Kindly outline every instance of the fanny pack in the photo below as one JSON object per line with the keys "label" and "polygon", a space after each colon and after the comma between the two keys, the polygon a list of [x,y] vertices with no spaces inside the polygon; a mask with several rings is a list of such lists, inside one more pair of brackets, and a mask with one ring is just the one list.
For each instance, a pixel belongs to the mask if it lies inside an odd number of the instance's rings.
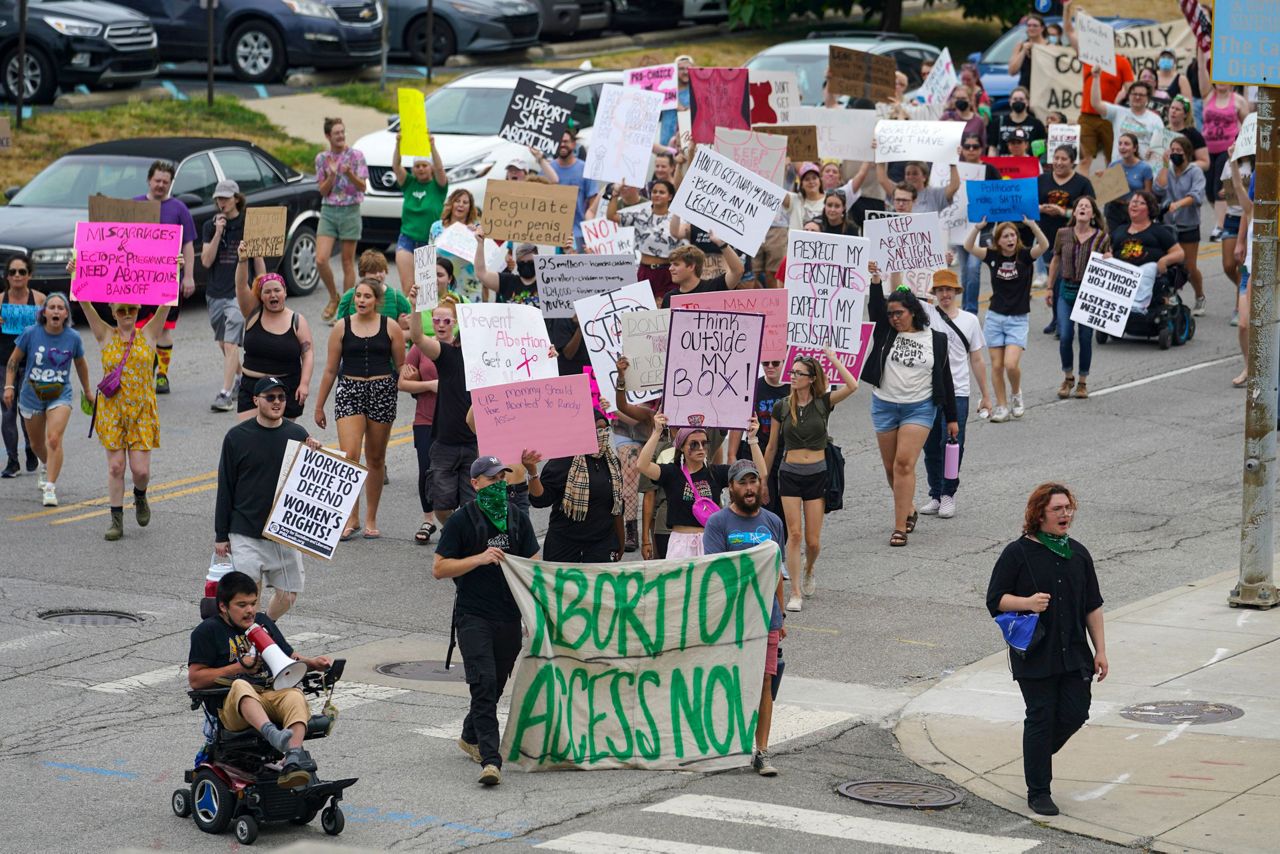
{"label": "fanny pack", "polygon": [[[993,618],[1000,630],[1011,652],[1025,658],[1027,654],[1045,635],[1044,626],[1040,624],[1038,612],[1002,612]],[[1019,545],[1036,593],[1039,593],[1030,564],[1020,541]]]}
{"label": "fanny pack", "polygon": [[59,399],[62,395],[66,384],[61,383],[34,382],[28,378],[27,383],[38,400],[42,402],[50,402]]}
{"label": "fanny pack", "polygon": [[109,398],[118,393],[122,385],[122,375],[127,364],[133,342],[138,334],[136,331],[126,344],[123,356],[120,362],[98,383],[97,388],[100,393]]}
{"label": "fanny pack", "polygon": [[693,482],[690,474],[686,467],[682,465],[681,468],[692,493],[695,497],[692,506],[692,514],[699,525],[705,527],[710,517],[721,509],[716,502],[700,494]]}

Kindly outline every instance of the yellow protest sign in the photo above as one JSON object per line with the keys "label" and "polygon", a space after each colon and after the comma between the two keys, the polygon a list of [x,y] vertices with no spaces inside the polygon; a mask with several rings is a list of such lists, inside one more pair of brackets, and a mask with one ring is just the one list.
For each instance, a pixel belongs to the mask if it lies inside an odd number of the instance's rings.
{"label": "yellow protest sign", "polygon": [[410,88],[399,88],[398,93],[398,101],[400,124],[400,150],[402,156],[417,156],[430,157],[431,151],[428,124],[425,106],[425,97],[422,91]]}

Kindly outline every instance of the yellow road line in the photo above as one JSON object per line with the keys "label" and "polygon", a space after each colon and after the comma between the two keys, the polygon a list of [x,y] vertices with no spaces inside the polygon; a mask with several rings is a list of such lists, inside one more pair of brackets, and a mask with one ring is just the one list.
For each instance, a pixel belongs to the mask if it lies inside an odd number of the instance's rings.
{"label": "yellow road line", "polygon": [[[101,497],[84,501],[11,517],[8,521],[17,522],[63,514],[90,507],[103,506],[110,500],[106,497]],[[160,484],[154,484],[150,488],[153,492],[187,485],[216,478],[218,472],[214,471]]]}
{"label": "yellow road line", "polygon": [[[149,503],[153,504],[170,499],[210,491],[217,488],[217,483],[213,482],[199,485],[153,497],[149,495]],[[50,522],[51,525],[61,525],[107,515],[111,512],[109,507],[66,518],[55,519]],[[126,509],[133,506],[131,502],[125,505]]]}

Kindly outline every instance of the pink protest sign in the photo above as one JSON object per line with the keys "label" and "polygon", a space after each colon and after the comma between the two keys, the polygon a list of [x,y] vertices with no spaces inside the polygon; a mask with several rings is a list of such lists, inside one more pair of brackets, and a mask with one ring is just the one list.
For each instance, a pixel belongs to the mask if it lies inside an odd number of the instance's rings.
{"label": "pink protest sign", "polygon": [[625,85],[659,93],[664,96],[662,109],[674,109],[678,101],[678,70],[675,64],[628,69]]}
{"label": "pink protest sign", "polygon": [[775,361],[785,359],[787,351],[788,294],[783,289],[751,289],[683,295],[673,291],[670,301],[672,309],[693,309],[750,313],[763,315],[765,319],[760,358],[765,361]]}
{"label": "pink protest sign", "polygon": [[76,264],[72,292],[75,300],[153,305],[177,305],[179,287],[177,259],[181,252],[181,226],[175,225],[139,223],[81,223],[76,224],[75,243]]}
{"label": "pink protest sign", "polygon": [[760,345],[764,332],[764,316],[757,314],[674,309],[671,313],[663,392],[663,409],[671,426],[700,426],[727,429],[745,429],[753,412],[755,383],[759,370]]}
{"label": "pink protest sign", "polygon": [[[814,358],[823,369],[829,383],[844,384],[838,372],[822,350],[808,347],[789,346],[782,376],[783,382],[790,382],[793,362],[800,356],[808,356]],[[866,357],[869,354],[875,323],[863,322],[859,330],[859,342],[857,351],[853,353],[836,352],[838,357],[856,378],[860,377]]]}
{"label": "pink protest sign", "polygon": [[472,391],[471,398],[480,454],[496,456],[509,466],[519,461],[523,450],[537,450],[546,459],[592,453],[598,450],[591,396],[591,379],[585,373],[542,379],[537,379],[492,386]]}
{"label": "pink protest sign", "polygon": [[692,139],[695,143],[714,144],[716,127],[750,131],[749,71],[744,68],[690,68],[689,72],[690,88],[690,110]]}

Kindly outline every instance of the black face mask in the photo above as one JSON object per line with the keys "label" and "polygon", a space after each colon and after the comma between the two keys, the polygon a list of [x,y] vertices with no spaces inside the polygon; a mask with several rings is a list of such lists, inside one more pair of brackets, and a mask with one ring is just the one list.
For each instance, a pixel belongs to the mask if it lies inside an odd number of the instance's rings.
{"label": "black face mask", "polygon": [[1169,156],[1170,163],[1176,167],[1182,165],[1185,161],[1185,155],[1178,153],[1171,153]]}
{"label": "black face mask", "polygon": [[522,260],[517,262],[517,272],[522,278],[531,279],[535,277],[535,266],[533,260]]}
{"label": "black face mask", "polygon": [[968,100],[958,100],[954,102],[955,104],[955,108],[960,112],[964,112],[969,109],[970,103]]}
{"label": "black face mask", "polygon": [[1026,102],[1022,101],[1011,101],[1010,104],[1011,111],[1015,113],[1020,113],[1025,111],[1026,107]]}

